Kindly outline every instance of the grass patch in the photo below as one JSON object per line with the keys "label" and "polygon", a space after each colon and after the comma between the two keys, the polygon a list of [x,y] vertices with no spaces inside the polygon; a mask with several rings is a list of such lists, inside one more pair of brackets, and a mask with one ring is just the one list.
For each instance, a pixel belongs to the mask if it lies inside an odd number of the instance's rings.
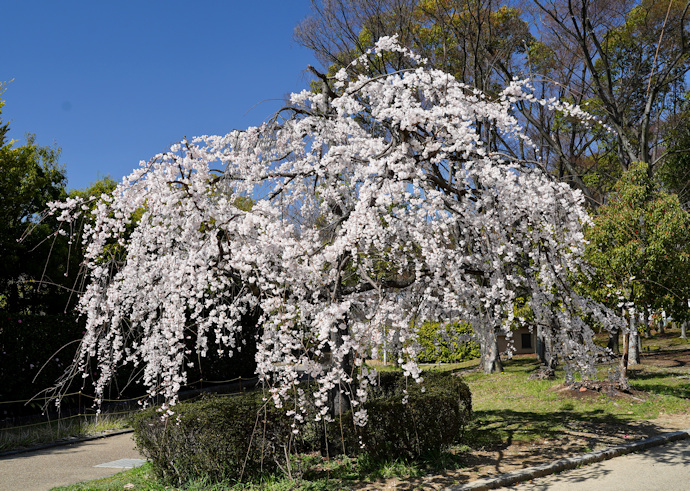
{"label": "grass patch", "polygon": [[669,369],[643,365],[629,369],[631,389],[647,392],[643,397],[613,398],[605,395],[583,398],[571,397],[553,388],[564,381],[564,374],[558,371],[556,380],[528,380],[528,373],[538,366],[536,360],[522,359],[505,363],[505,373],[488,376],[480,373],[469,374],[464,378],[472,392],[475,418],[468,433],[467,444],[473,448],[506,445],[516,441],[528,442],[542,439],[559,440],[572,434],[574,428],[586,429],[596,432],[610,432],[616,425],[623,429],[634,422],[656,419],[662,413],[672,414],[690,411],[690,386],[687,380],[690,370]]}
{"label": "grass patch", "polygon": [[311,469],[302,476],[293,480],[281,475],[268,475],[250,482],[240,483],[227,481],[215,483],[202,479],[190,481],[182,487],[175,487],[157,482],[149,463],[145,464],[141,467],[121,472],[109,477],[63,487],[55,487],[52,491],[84,491],[88,490],[109,491],[131,489],[151,491],[168,490],[200,491],[204,490],[217,491],[223,490],[242,491],[284,491],[293,490],[316,491],[337,491],[361,481],[370,481],[394,477],[403,478],[412,478],[422,476],[428,468],[426,461],[412,463],[401,460],[379,463],[364,459],[336,458],[326,462],[320,457],[312,456]]}
{"label": "grass patch", "polygon": [[128,428],[129,424],[129,414],[114,415],[110,414],[103,414],[99,416],[76,416],[59,420],[12,428],[0,428],[0,452],[33,447],[66,439],[83,437]]}

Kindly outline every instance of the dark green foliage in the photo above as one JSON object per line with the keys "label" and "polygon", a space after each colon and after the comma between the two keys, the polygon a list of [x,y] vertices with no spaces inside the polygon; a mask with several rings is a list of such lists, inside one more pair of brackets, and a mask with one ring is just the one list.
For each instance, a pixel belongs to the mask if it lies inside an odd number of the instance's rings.
{"label": "dark green foliage", "polygon": [[290,445],[291,429],[286,418],[282,418],[283,411],[263,401],[261,392],[251,392],[239,395],[219,397],[205,397],[196,402],[179,404],[174,408],[175,415],[164,421],[156,410],[151,409],[137,415],[133,421],[136,441],[143,454],[150,460],[157,475],[165,481],[181,483],[196,478],[207,478],[212,481],[233,480],[275,470],[277,464],[285,461],[284,445]]}
{"label": "dark green foliage", "polygon": [[[70,291],[74,278],[67,278],[68,272],[65,266],[69,245],[66,237],[53,235],[56,229],[55,220],[39,220],[49,201],[65,199],[66,174],[63,167],[58,164],[60,148],[37,145],[35,135],[28,134],[24,145],[15,146],[15,142],[7,139],[8,124],[0,122],[0,309],[14,313],[55,314],[63,312],[70,299]],[[0,99],[0,112],[4,103]]]}
{"label": "dark green foliage", "polygon": [[418,330],[418,341],[422,347],[417,360],[422,363],[451,363],[480,358],[480,348],[477,342],[465,339],[473,334],[470,323],[457,322],[445,324],[434,322],[424,322]]}
{"label": "dark green foliage", "polygon": [[[156,473],[167,482],[181,483],[202,476],[212,481],[241,479],[286,468],[289,454],[323,449],[324,425],[311,420],[302,425],[299,435],[292,435],[291,419],[285,416],[286,409],[276,409],[271,402],[264,402],[261,390],[232,396],[207,397],[195,402],[181,403],[174,407],[175,414],[166,421],[162,420],[159,412],[150,409],[134,417],[135,438],[140,449],[151,462]],[[464,428],[471,418],[471,397],[468,387],[461,379],[450,374],[425,373],[424,393],[416,383],[396,372],[379,374],[380,385],[369,390],[371,399],[366,403],[370,422],[363,428],[353,426],[352,412],[347,412],[328,425],[329,447],[351,455],[366,453],[373,460],[418,456],[443,450],[460,439]],[[407,403],[403,404],[403,390],[407,390]],[[303,384],[305,392],[314,387]]]}
{"label": "dark green foliage", "polygon": [[[207,382],[221,382],[231,380],[240,377],[254,377],[256,366],[255,358],[257,346],[257,337],[260,331],[259,319],[261,314],[258,308],[243,315],[241,319],[242,336],[238,343],[239,350],[234,350],[233,354],[229,357],[227,349],[221,353],[216,349],[216,340],[213,333],[208,334],[208,344],[210,348],[205,356],[191,356],[190,360],[195,365],[187,367],[187,379],[189,384],[200,383],[194,387],[204,387]],[[187,348],[193,351],[197,341],[196,333],[190,331]]]}
{"label": "dark green foliage", "polygon": [[[368,414],[368,424],[364,427],[357,427],[339,442],[345,444],[346,454],[359,452],[360,442],[364,445],[363,451],[376,460],[396,459],[401,457],[418,458],[425,454],[444,450],[461,439],[462,433],[472,416],[471,395],[468,387],[459,377],[447,372],[440,373],[432,372],[424,373],[424,382],[421,386],[397,372],[385,372],[379,375],[378,385],[370,389],[370,398],[364,405]],[[329,434],[338,435],[339,422],[332,423]],[[343,421],[351,421],[351,413],[343,415]]]}
{"label": "dark green foliage", "polygon": [[424,454],[446,448],[457,441],[463,427],[460,409],[454,396],[447,391],[431,388],[422,394],[417,387],[407,392],[407,404],[403,402],[405,396],[401,394],[386,398],[373,400],[365,404],[369,417],[368,424],[360,430],[364,451],[374,458],[382,460],[402,457],[417,458]]}
{"label": "dark green foliage", "polygon": [[622,291],[627,298],[641,308],[663,309],[677,320],[685,320],[688,314],[687,301],[690,290],[690,213],[683,209],[676,196],[657,189],[655,182],[649,177],[648,164],[637,163],[626,172],[617,184],[607,204],[599,208],[592,227],[587,232],[588,245],[587,249],[588,259],[597,272],[588,286],[590,295],[599,300],[606,301],[613,307],[620,302],[616,290]]}

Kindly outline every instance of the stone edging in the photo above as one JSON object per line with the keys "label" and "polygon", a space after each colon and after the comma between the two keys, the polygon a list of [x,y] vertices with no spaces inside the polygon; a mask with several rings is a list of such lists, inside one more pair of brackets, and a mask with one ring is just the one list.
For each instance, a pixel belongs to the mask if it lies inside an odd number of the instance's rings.
{"label": "stone edging", "polygon": [[498,476],[476,480],[466,484],[449,487],[445,491],[453,491],[470,490],[477,491],[494,489],[568,470],[584,465],[606,460],[623,455],[683,439],[690,438],[690,429],[664,434],[636,442],[632,442],[612,447],[598,451],[573,457],[561,459],[553,462],[498,475]]}

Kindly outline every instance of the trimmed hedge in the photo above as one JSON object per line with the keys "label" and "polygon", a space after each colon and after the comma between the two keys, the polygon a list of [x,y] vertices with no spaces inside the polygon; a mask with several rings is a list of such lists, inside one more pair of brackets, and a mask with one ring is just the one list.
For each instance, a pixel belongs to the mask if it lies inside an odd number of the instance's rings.
{"label": "trimmed hedge", "polygon": [[260,391],[231,396],[203,396],[201,400],[189,403],[181,403],[174,407],[175,415],[164,421],[158,411],[153,408],[140,413],[132,418],[137,446],[152,464],[154,472],[165,482],[181,483],[197,478],[206,478],[216,482],[228,479],[237,479],[275,470],[278,463],[283,463],[285,454],[282,445],[290,439],[291,429],[287,422],[273,405],[264,403]]}
{"label": "trimmed hedge", "polygon": [[[400,457],[417,458],[429,452],[440,451],[461,440],[464,429],[472,417],[471,395],[468,386],[458,377],[448,372],[436,373],[430,372],[424,374],[424,383],[421,387],[416,383],[401,376],[400,372],[388,372],[380,374],[378,385],[371,389],[370,398],[364,405],[368,414],[368,424],[363,427],[357,427],[344,438],[345,450],[347,454],[356,453],[363,443],[362,451],[377,460],[386,460]],[[339,435],[337,421],[332,424],[330,434]],[[348,411],[342,419],[347,420],[353,416]]]}
{"label": "trimmed hedge", "polygon": [[[182,402],[174,407],[175,414],[164,422],[155,408],[147,410],[134,417],[135,439],[140,450],[150,460],[157,475],[166,482],[182,483],[198,477],[214,481],[243,479],[284,468],[289,453],[302,452],[325,448],[323,424],[311,420],[304,424],[299,435],[292,435],[291,419],[285,417],[285,409],[276,409],[270,402],[265,404],[260,390],[232,396],[206,396],[196,402]],[[335,452],[353,455],[367,452],[373,459],[414,458],[429,452],[440,451],[461,440],[463,430],[471,417],[471,396],[467,386],[461,379],[450,374],[425,374],[424,393],[414,381],[407,381],[400,373],[381,373],[379,386],[370,389],[370,399],[366,404],[369,416],[368,425],[362,428],[353,426],[350,410],[326,427]]]}

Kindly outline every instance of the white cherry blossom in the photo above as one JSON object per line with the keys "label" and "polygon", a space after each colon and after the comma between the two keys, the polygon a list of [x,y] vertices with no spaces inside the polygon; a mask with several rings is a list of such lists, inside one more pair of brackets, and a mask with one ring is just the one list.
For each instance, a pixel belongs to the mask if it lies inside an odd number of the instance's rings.
{"label": "white cherry blossom", "polygon": [[[204,136],[185,141],[140,166],[109,196],[102,196],[84,233],[87,285],[78,306],[87,323],[78,361],[83,371],[95,357],[99,366],[98,394],[122,363],[142,365],[145,386],[174,404],[194,356],[185,342],[190,329],[197,341],[193,351],[223,350],[229,357],[243,345],[240,317],[252,308],[261,310],[261,331],[256,359],[258,376],[269,386],[274,403],[284,405],[289,389],[299,382],[299,366],[317,381],[317,418],[330,418],[328,399],[337,388],[348,392],[358,425],[366,422],[366,413],[357,407],[366,399],[365,386],[375,380],[361,363],[383,349],[394,350],[407,376],[422,380],[416,361],[415,326],[426,320],[469,321],[484,350],[493,349],[498,332],[508,334],[519,321],[513,312],[518,296],[527,300],[537,323],[543,323],[569,373],[579,371],[590,377],[601,350],[593,344],[592,321],[608,329],[621,323],[612,312],[573,291],[573,277],[586,270],[582,224],[589,222],[581,194],[543,172],[539,166],[509,161],[501,145],[532,144],[512,114],[512,104],[519,99],[535,100],[526,81],[515,81],[494,100],[419,61],[418,68],[372,78],[341,70],[320,93],[303,91],[290,97],[289,105],[263,126],[218,136]],[[51,205],[62,221],[76,221],[85,208],[80,200]],[[413,56],[390,39],[382,39],[371,53],[355,61],[360,66],[392,49]],[[296,424],[304,420],[304,393],[298,406],[286,404]],[[580,109],[545,100],[545,107],[582,116]],[[499,139],[484,141],[479,126],[490,129]]]}

